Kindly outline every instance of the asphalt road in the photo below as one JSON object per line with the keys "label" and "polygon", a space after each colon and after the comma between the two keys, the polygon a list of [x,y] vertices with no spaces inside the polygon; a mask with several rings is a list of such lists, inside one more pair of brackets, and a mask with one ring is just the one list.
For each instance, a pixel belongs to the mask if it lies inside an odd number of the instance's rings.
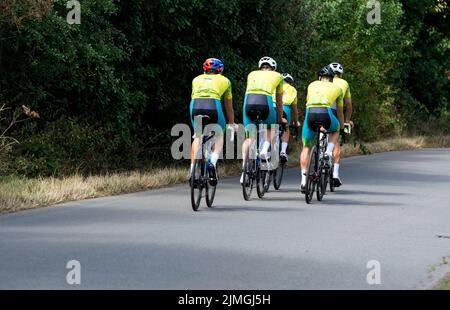
{"label": "asphalt road", "polygon": [[[191,211],[187,185],[120,196],[68,203],[60,206],[0,216],[0,289],[136,289],[421,289],[428,288],[449,269],[449,264],[442,264],[444,257],[450,255],[450,149],[389,153],[345,159],[342,166],[343,187],[325,197],[323,202],[307,206],[298,191],[299,173],[297,169],[287,171],[281,192],[270,191],[263,200],[255,198],[249,202],[244,202],[237,177],[220,181],[214,209],[207,209],[203,202],[200,213]],[[69,285],[66,281],[66,265],[69,260],[79,260],[81,267],[81,285]],[[380,284],[368,285],[367,280],[367,262],[377,260],[380,264]]]}

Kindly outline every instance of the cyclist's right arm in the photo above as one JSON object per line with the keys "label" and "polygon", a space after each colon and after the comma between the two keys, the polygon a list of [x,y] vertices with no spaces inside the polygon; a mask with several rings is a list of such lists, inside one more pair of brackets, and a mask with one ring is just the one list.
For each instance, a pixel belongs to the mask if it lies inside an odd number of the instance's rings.
{"label": "cyclist's right arm", "polygon": [[348,99],[344,99],[345,107],[346,107],[345,116],[345,121],[346,123],[350,123],[351,122],[352,112],[353,114],[352,99],[350,98]]}
{"label": "cyclist's right arm", "polygon": [[341,90],[339,88],[339,96],[337,100],[337,111],[338,117],[340,124],[340,129],[344,129],[344,116],[343,107],[344,103],[343,100],[343,94]]}
{"label": "cyclist's right arm", "polygon": [[283,82],[281,79],[281,81],[277,87],[276,92],[276,104],[277,118],[278,124],[281,124],[282,122],[283,110]]}
{"label": "cyclist's right arm", "polygon": [[232,91],[231,82],[229,82],[229,86],[227,90],[225,92],[223,96],[224,107],[225,111],[228,121],[229,124],[233,124],[235,123],[234,114],[233,104],[232,97]]}
{"label": "cyclist's right arm", "polygon": [[291,105],[292,119],[292,125],[294,125],[296,127],[300,127],[300,123],[298,119],[298,98],[296,93],[296,96],[294,100]]}
{"label": "cyclist's right arm", "polygon": [[351,118],[353,113],[352,100],[351,96],[350,87],[347,82],[347,89],[345,94],[344,95],[344,105],[346,109],[345,110],[345,118],[344,116],[345,123],[351,123]]}
{"label": "cyclist's right arm", "polygon": [[228,121],[229,124],[233,124],[235,123],[234,116],[234,112],[233,105],[231,97],[230,99],[224,99],[224,107],[225,111]]}

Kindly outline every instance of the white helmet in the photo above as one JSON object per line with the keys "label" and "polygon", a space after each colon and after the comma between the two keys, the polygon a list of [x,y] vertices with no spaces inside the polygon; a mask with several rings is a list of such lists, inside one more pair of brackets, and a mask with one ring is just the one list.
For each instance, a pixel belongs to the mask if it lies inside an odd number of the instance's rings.
{"label": "white helmet", "polygon": [[273,70],[276,70],[277,68],[277,64],[276,62],[273,58],[269,57],[262,57],[259,61],[258,67],[261,68],[263,64],[267,64],[271,66]]}
{"label": "white helmet", "polygon": [[288,73],[283,73],[282,75],[284,80],[291,83],[294,83],[294,78]]}
{"label": "white helmet", "polygon": [[332,69],[334,73],[334,74],[338,74],[342,75],[344,72],[343,66],[341,64],[337,63],[331,63],[330,66]]}

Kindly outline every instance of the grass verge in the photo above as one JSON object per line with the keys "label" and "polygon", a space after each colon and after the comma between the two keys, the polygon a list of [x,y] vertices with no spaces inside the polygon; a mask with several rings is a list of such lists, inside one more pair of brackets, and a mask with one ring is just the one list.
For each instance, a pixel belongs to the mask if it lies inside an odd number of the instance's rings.
{"label": "grass verge", "polygon": [[[57,178],[53,177],[32,179],[18,176],[0,177],[0,213],[8,213],[28,209],[47,206],[65,202],[134,192],[163,187],[185,182],[188,168],[184,169],[177,167],[169,167],[148,171],[138,171],[119,173],[115,173],[99,176],[87,176],[75,175],[63,178]],[[450,147],[450,136],[420,137],[400,137],[367,144],[346,144],[342,149],[343,157],[392,151],[421,149],[428,148]],[[220,177],[233,176],[240,174],[241,164],[235,160],[220,167]],[[301,149],[297,147],[290,153],[290,167],[298,166],[298,155]]]}
{"label": "grass verge", "polygon": [[439,282],[434,289],[437,290],[450,290],[450,273],[449,273],[441,280]]}

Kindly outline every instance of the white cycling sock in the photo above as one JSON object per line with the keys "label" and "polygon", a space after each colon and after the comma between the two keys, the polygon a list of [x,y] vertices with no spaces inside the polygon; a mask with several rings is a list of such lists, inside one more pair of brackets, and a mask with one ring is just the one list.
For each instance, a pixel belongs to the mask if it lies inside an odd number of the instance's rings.
{"label": "white cycling sock", "polygon": [[263,154],[267,155],[268,150],[270,146],[270,142],[266,141],[264,141],[261,153],[261,155]]}
{"label": "white cycling sock", "polygon": [[307,170],[302,170],[302,174],[301,185],[306,185],[307,177],[306,178],[307,172]]}
{"label": "white cycling sock", "polygon": [[326,152],[329,157],[331,158],[331,157],[333,153],[334,147],[334,143],[328,143]]}
{"label": "white cycling sock", "polygon": [[213,165],[216,166],[217,162],[219,158],[219,154],[213,153],[211,156],[210,160]]}
{"label": "white cycling sock", "polygon": [[286,153],[287,151],[288,143],[286,142],[282,142],[282,148],[281,152]]}
{"label": "white cycling sock", "polygon": [[341,165],[337,164],[334,164],[333,177],[335,178],[339,178],[339,166]]}

